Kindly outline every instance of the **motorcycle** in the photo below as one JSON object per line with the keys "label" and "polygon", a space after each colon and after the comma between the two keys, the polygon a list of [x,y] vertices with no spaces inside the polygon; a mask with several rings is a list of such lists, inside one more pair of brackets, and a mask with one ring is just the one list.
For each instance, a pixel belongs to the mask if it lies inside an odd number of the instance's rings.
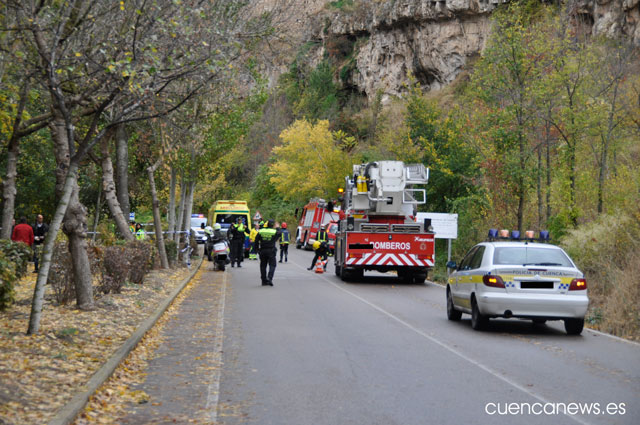
{"label": "motorcycle", "polygon": [[214,262],[214,270],[225,271],[226,265],[230,263],[230,254],[229,245],[228,241],[224,240],[220,240],[214,241],[212,236],[209,235],[206,242],[206,246],[207,256],[208,260]]}

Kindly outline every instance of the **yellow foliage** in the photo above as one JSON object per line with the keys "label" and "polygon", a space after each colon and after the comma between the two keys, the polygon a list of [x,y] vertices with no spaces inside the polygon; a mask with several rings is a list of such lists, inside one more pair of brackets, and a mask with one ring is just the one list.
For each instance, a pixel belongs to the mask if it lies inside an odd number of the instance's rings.
{"label": "yellow foliage", "polygon": [[314,196],[325,196],[336,193],[337,188],[343,184],[344,177],[351,173],[353,161],[346,152],[339,148],[345,146],[345,134],[333,134],[329,129],[329,122],[325,120],[318,121],[315,125],[303,119],[295,122],[280,134],[283,145],[274,148],[273,152],[275,160],[269,171],[270,180],[282,197],[288,200],[304,200]]}

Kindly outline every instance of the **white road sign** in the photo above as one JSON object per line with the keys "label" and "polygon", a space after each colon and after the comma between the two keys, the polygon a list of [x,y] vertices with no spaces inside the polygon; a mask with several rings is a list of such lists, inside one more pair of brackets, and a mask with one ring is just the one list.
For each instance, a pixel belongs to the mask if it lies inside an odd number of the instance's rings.
{"label": "white road sign", "polygon": [[431,219],[431,224],[435,233],[435,238],[444,239],[457,239],[458,225],[457,227],[458,218],[458,214],[437,213],[425,212],[417,212],[417,221],[421,222],[426,218]]}

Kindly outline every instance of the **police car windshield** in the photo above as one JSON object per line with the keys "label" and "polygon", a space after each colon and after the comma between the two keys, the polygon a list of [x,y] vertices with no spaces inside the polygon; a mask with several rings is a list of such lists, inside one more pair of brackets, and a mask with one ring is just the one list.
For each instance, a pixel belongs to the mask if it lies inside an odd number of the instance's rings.
{"label": "police car windshield", "polygon": [[198,217],[199,218],[194,217],[192,218],[191,219],[191,227],[195,227],[199,228],[201,227],[201,223],[204,223],[206,227],[207,220],[206,218],[202,218]]}
{"label": "police car windshield", "polygon": [[496,247],[494,254],[493,264],[498,265],[528,265],[573,267],[569,259],[560,249],[548,248],[535,248],[523,246],[519,247]]}

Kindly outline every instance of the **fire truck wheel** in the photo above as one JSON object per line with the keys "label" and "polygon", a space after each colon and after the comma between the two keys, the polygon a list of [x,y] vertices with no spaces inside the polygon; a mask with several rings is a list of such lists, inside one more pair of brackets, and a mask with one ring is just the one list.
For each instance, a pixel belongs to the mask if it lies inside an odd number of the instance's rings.
{"label": "fire truck wheel", "polygon": [[335,267],[335,275],[338,277],[342,277],[342,270],[341,266],[339,266],[336,262]]}
{"label": "fire truck wheel", "polygon": [[424,284],[426,280],[426,274],[420,273],[416,273],[418,274],[414,274],[413,279],[415,284]]}

